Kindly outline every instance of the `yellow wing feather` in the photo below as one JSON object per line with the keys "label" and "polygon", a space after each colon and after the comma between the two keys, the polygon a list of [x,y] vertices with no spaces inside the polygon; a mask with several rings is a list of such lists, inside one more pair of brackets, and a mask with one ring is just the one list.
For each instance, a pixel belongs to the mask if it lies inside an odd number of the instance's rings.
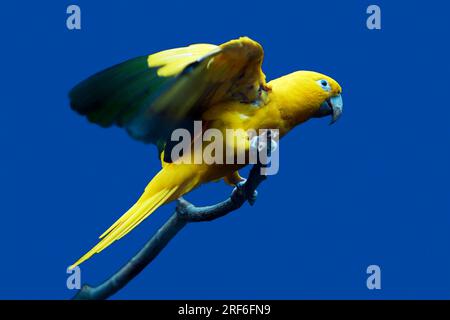
{"label": "yellow wing feather", "polygon": [[[191,74],[187,74],[185,78],[181,78],[168,95],[164,97],[154,106],[154,110],[162,110],[167,104],[184,105],[187,101],[196,106],[202,106],[203,110],[220,102],[234,100],[250,102],[259,98],[261,92],[260,87],[266,88],[265,76],[261,69],[264,53],[261,45],[247,37],[242,37],[238,39],[229,41],[219,46],[208,44],[196,44],[185,47],[166,50],[148,56],[148,67],[156,67],[158,75],[164,77],[178,76],[186,67],[197,61],[199,65],[195,67]],[[180,107],[170,111],[175,115],[179,109],[180,113],[185,109]],[[182,97],[182,101],[177,101],[174,95]]]}
{"label": "yellow wing feather", "polygon": [[220,49],[218,46],[209,44],[194,44],[186,47],[171,49],[163,51],[150,55],[147,60],[149,67],[160,67],[157,72],[159,76],[166,77],[177,75],[186,67],[190,64],[198,60],[206,55],[210,54]]}

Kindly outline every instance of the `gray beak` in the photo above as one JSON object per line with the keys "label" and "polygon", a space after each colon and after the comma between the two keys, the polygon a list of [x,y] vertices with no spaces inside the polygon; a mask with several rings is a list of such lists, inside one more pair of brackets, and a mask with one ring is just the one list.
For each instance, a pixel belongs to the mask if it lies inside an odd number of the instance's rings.
{"label": "gray beak", "polygon": [[343,111],[343,102],[342,97],[339,93],[339,95],[329,98],[332,109],[332,120],[330,123],[330,125],[336,122],[340,117]]}
{"label": "gray beak", "polygon": [[322,117],[330,115],[332,116],[332,121],[331,119],[330,125],[336,122],[340,117],[343,111],[343,102],[342,97],[339,93],[338,95],[332,97],[323,102],[318,111],[315,117]]}

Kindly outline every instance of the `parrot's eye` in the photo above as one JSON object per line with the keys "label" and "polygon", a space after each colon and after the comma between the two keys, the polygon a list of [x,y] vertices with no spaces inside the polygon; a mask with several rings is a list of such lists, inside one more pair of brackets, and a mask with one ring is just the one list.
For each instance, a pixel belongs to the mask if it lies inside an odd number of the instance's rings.
{"label": "parrot's eye", "polygon": [[321,79],[323,80],[318,80],[317,82],[322,88],[323,89],[326,91],[331,91],[331,88],[327,80]]}

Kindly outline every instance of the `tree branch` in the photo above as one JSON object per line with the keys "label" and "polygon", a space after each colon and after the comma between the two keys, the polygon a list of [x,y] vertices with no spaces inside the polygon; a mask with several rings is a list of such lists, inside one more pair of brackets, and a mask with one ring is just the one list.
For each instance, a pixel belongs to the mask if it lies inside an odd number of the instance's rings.
{"label": "tree branch", "polygon": [[[252,204],[256,195],[256,189],[262,181],[266,180],[266,176],[261,173],[262,168],[268,166],[258,161],[252,168],[246,181],[235,188],[229,198],[221,202],[214,205],[202,207],[197,207],[182,198],[178,199],[178,203],[175,211],[165,224],[161,227],[145,245],[132,259],[107,280],[101,284],[95,287],[84,285],[82,287],[73,298],[75,300],[101,300],[106,299],[116,293],[141,272],[147,265],[151,263],[177,233],[190,222],[212,221],[240,208],[247,200]],[[271,144],[270,131],[268,131],[267,149],[267,154],[270,159],[271,153]]]}

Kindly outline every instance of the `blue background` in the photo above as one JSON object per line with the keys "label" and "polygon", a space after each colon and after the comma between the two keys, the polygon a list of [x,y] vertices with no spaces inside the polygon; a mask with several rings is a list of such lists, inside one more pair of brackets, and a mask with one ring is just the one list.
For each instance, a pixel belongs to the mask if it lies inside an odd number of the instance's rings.
{"label": "blue background", "polygon": [[[374,1],[382,8],[382,31],[370,31],[366,27],[368,1],[256,1],[199,2],[195,1],[38,1],[28,4],[10,1],[2,4],[0,20],[1,39],[1,149],[0,168],[1,230],[0,298],[67,299],[75,293],[66,288],[66,267],[94,244],[97,237],[136,200],[147,183],[160,168],[155,148],[133,141],[119,128],[103,129],[89,123],[68,108],[67,92],[75,84],[95,72],[131,57],[198,42],[219,44],[242,35],[251,36],[265,47],[264,70],[269,80],[299,69],[320,71],[337,79],[344,89],[345,112],[338,124],[329,127],[324,119],[312,121],[301,126],[281,141],[280,172],[261,185],[257,202],[214,222],[188,225],[152,264],[114,298],[162,299],[181,298],[364,298],[450,298],[450,221],[449,180],[450,176],[448,74],[448,5],[443,1],[430,1],[420,5],[410,1]],[[172,204],[160,209],[128,236],[81,266],[83,283],[97,284],[126,262],[164,222],[174,209]],[[186,197],[197,204],[211,204],[228,196],[231,188],[220,182],[204,186]],[[82,31],[68,31],[65,25],[66,9],[71,2],[80,5],[82,12]],[[372,264],[380,265],[382,272],[382,290],[366,289],[366,267]]]}

